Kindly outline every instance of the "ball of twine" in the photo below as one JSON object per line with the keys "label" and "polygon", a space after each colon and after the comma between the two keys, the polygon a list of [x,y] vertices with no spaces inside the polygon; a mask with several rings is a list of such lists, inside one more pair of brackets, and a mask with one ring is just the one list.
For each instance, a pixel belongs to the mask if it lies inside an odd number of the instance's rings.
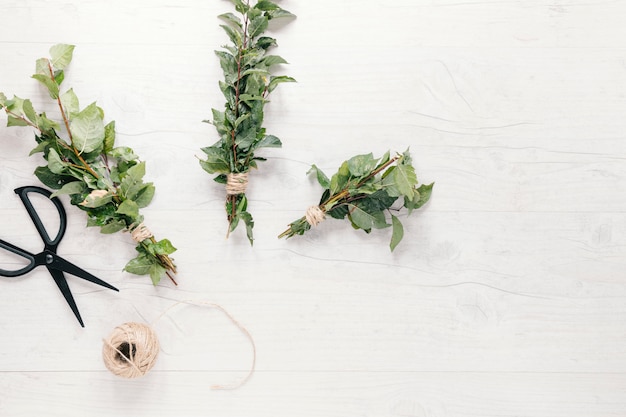
{"label": "ball of twine", "polygon": [[151,327],[145,324],[134,322],[129,322],[116,327],[104,342],[102,354],[105,365],[113,374],[125,378],[136,378],[145,375],[155,364],[160,348],[157,336]]}
{"label": "ball of twine", "polygon": [[[142,323],[128,322],[116,327],[108,338],[104,340],[104,344],[102,354],[105,365],[113,374],[126,378],[135,378],[145,375],[155,364],[160,347],[156,334],[151,326]],[[245,384],[253,375],[256,365],[256,345],[252,336],[245,326],[238,322],[225,308],[218,304],[199,300],[186,300],[176,302],[168,308],[152,323],[153,325],[177,306],[184,305],[190,305],[205,306],[219,310],[244,334],[251,343],[252,351],[252,364],[246,376],[236,383],[225,385],[212,385],[211,389],[226,390],[235,389]]]}

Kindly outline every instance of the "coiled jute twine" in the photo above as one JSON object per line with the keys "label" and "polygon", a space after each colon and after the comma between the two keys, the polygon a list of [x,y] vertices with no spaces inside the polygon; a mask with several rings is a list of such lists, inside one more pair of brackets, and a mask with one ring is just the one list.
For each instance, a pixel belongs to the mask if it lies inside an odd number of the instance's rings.
{"label": "coiled jute twine", "polygon": [[152,233],[144,223],[140,223],[139,225],[132,229],[131,234],[132,239],[136,242],[140,243],[144,240],[153,237]]}
{"label": "coiled jute twine", "polygon": [[227,182],[225,187],[227,195],[236,195],[245,193],[247,188],[248,180],[248,171],[243,173],[227,173]]}
{"label": "coiled jute twine", "polygon": [[[129,322],[117,326],[103,342],[102,354],[104,363],[108,370],[119,377],[128,378],[135,378],[143,376],[155,365],[160,349],[160,345],[156,334],[152,327],[143,323]],[[241,324],[223,307],[214,303],[192,300],[178,301],[168,308],[154,321],[153,325],[174,308],[182,304],[204,306],[217,309],[227,316],[249,340],[251,344],[253,355],[251,367],[247,375],[241,381],[228,385],[212,385],[210,389],[235,389],[245,384],[253,375],[256,364],[256,345],[249,331]]]}
{"label": "coiled jute twine", "polygon": [[307,209],[305,216],[306,221],[312,226],[316,226],[320,223],[325,219],[325,214],[323,210],[318,206],[312,206]]}

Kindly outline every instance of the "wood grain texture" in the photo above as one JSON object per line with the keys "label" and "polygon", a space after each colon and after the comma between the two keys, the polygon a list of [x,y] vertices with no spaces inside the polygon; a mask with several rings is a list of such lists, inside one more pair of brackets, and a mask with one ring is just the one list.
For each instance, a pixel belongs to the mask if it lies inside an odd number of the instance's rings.
{"label": "wood grain texture", "polygon": [[[217,82],[222,73],[213,51],[226,41],[215,16],[230,9],[230,2],[28,0],[0,4],[0,92],[32,98],[36,107],[55,114],[44,93],[30,77],[36,60],[56,42],[78,45],[64,83],[73,87],[84,105],[96,100],[118,127],[118,143],[132,147],[147,163],[147,175],[158,191],[144,217],[157,237],[169,237],[177,247],[180,288],[120,272],[135,250],[128,235],[105,236],[85,227],[86,218],[66,201],[68,230],[59,253],[121,289],[117,294],[68,278],[87,327],[81,329],[45,270],[21,278],[0,280],[0,416],[281,416],[528,417],[625,416],[626,408],[626,72],[625,1],[431,1],[397,0],[389,4],[367,0],[281,1],[282,6],[299,16],[293,23],[274,28],[281,54],[291,63],[282,69],[300,82],[279,87],[266,110],[267,131],[281,137],[285,147],[266,151],[268,161],[250,178],[249,207],[256,220],[254,248],[250,247],[241,229],[225,240],[224,193],[196,164],[201,148],[215,141],[215,131],[201,121],[223,105]],[[279,241],[276,236],[320,197],[319,187],[305,173],[313,162],[329,174],[353,154],[409,148],[422,182],[437,182],[431,203],[403,219],[406,237],[393,254],[388,251],[389,229],[366,235],[337,220],[328,220],[303,237]],[[128,321],[154,322],[173,302],[188,299],[212,301],[225,307],[254,334],[258,352],[257,370],[249,384],[235,391],[210,391],[210,385],[230,383],[244,376],[253,357],[248,341],[221,313],[205,307],[180,306],[154,324],[164,349],[153,371],[141,380],[125,381],[107,372],[100,358],[102,340],[116,325]],[[27,157],[34,142],[29,129],[0,127],[0,238],[37,251],[38,237],[13,189],[38,182],[31,172],[42,162],[39,156]]]}

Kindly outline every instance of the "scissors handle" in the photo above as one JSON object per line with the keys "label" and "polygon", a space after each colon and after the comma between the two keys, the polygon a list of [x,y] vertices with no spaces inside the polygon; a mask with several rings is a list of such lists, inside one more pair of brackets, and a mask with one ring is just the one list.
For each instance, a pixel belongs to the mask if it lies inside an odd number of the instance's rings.
{"label": "scissors handle", "polygon": [[22,268],[15,270],[7,270],[0,268],[0,276],[9,277],[15,277],[23,275],[29,272],[34,269],[37,265],[36,260],[34,255],[1,239],[0,241],[0,248],[7,250],[23,258],[27,259],[29,263]]}
{"label": "scissors handle", "polygon": [[[15,193],[19,196],[22,201],[38,232],[45,243],[47,248],[56,249],[56,248],[63,237],[65,233],[67,221],[65,210],[60,201],[57,197],[51,198],[50,197],[52,193],[50,191],[40,187],[34,186],[26,186],[15,189]],[[53,239],[49,236],[44,225],[31,202],[27,194],[32,192],[42,194],[52,201],[57,209],[60,217],[60,228],[55,238]]]}

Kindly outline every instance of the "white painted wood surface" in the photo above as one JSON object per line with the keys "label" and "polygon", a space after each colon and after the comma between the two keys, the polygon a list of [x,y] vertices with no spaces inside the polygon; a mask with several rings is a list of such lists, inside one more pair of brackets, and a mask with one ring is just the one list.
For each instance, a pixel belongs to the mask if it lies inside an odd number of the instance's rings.
{"label": "white painted wood surface", "polygon": [[[216,140],[213,128],[200,122],[223,103],[216,83],[222,74],[213,51],[226,41],[215,16],[231,9],[228,1],[118,0],[25,1],[0,3],[0,91],[32,98],[37,108],[47,108],[45,94],[29,76],[53,43],[66,42],[78,45],[66,79],[85,104],[96,100],[117,123],[119,143],[133,147],[148,163],[148,178],[157,185],[157,196],[144,215],[157,237],[169,237],[178,248],[179,289],[165,282],[154,288],[147,279],[120,272],[135,250],[127,235],[104,236],[86,227],[84,215],[66,203],[70,224],[59,253],[122,289],[118,295],[69,278],[87,328],[81,329],[44,269],[17,280],[0,279],[0,416],[391,416],[414,417],[473,416],[626,416],[626,1],[464,1],[282,0],[299,19],[274,31],[280,45],[276,52],[292,63],[282,69],[300,82],[279,87],[267,109],[267,129],[284,140],[284,149],[266,151],[268,159],[250,181],[250,209],[256,221],[254,248],[249,247],[241,229],[226,242],[222,191],[195,162],[200,148]],[[306,236],[284,241],[275,236],[319,198],[320,189],[305,173],[312,162],[331,173],[345,159],[357,153],[403,150],[410,146],[422,182],[437,181],[430,205],[405,219],[405,239],[392,255],[388,250],[389,230],[366,235],[331,219]],[[236,391],[211,391],[210,385],[237,381],[250,367],[251,349],[244,336],[219,312],[201,307],[179,307],[155,325],[164,349],[154,370],[140,380],[120,380],[105,369],[100,356],[103,337],[124,321],[153,321],[176,300],[207,300],[223,305],[252,332],[258,347],[258,368],[249,383]],[[35,141],[28,129],[0,127],[0,237],[37,250],[38,238],[12,188],[38,183],[32,172],[41,159],[27,156]]]}

